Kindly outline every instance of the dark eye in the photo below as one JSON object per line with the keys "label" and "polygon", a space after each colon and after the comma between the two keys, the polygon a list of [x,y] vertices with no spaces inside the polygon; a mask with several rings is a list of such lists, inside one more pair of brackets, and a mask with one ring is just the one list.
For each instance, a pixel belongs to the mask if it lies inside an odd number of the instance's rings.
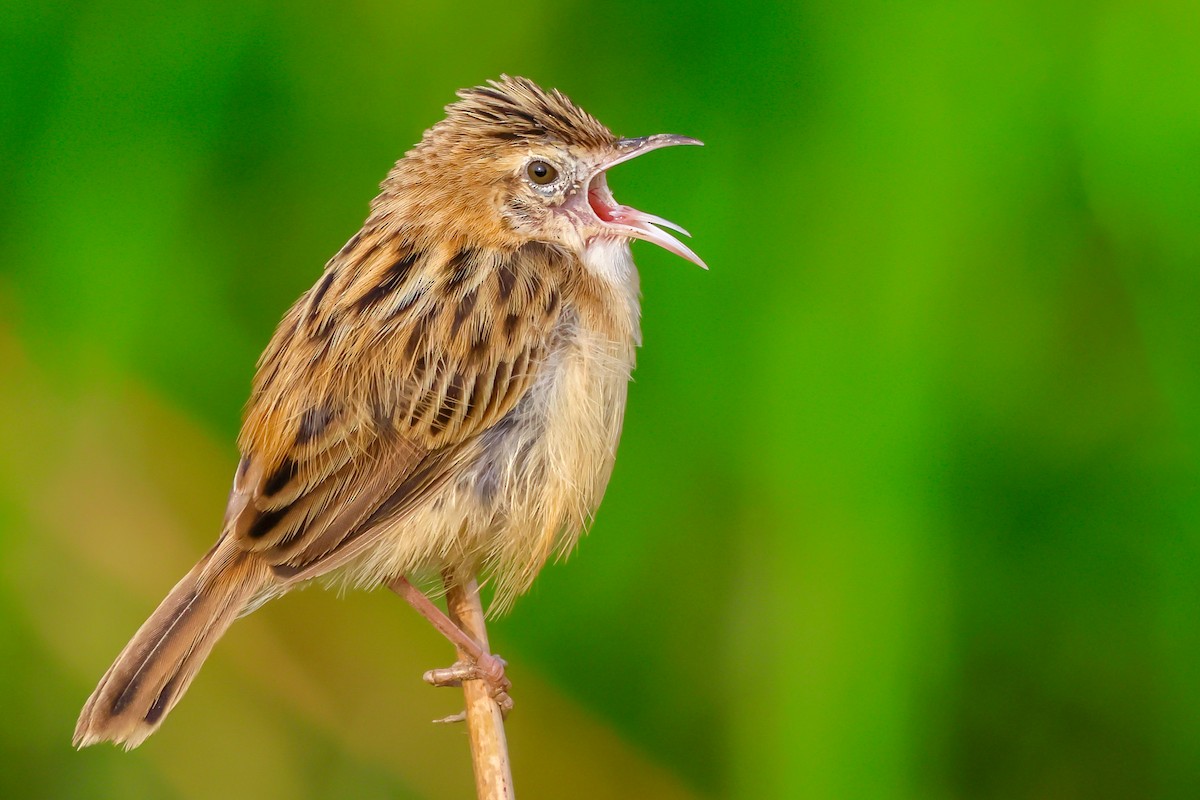
{"label": "dark eye", "polygon": [[547,185],[554,181],[558,176],[558,172],[552,165],[545,161],[539,160],[535,160],[528,165],[527,170],[527,174],[530,180],[538,185]]}

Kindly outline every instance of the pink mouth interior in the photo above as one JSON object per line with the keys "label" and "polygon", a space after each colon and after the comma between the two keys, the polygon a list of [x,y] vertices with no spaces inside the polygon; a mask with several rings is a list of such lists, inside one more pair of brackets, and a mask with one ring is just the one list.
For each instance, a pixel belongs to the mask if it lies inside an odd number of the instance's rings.
{"label": "pink mouth interior", "polygon": [[598,218],[604,222],[611,223],[615,221],[614,213],[618,207],[610,206],[607,201],[602,190],[603,183],[594,181],[592,186],[589,186],[588,193],[588,200],[591,207]]}

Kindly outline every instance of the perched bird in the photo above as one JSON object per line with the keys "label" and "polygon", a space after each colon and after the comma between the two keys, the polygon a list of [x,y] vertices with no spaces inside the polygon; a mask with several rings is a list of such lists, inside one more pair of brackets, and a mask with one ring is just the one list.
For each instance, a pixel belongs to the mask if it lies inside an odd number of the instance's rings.
{"label": "perched bird", "polygon": [[695,253],[656,225],[683,231],[665,220],[616,203],[606,181],[606,169],[654,149],[699,141],[671,134],[621,139],[558,91],[546,91],[527,79],[506,77],[460,93],[445,115],[389,173],[362,229],[328,262],[320,279],[285,315],[259,363],[238,444],[241,454],[219,539],[137,631],[85,704],[73,738],[77,747],[108,740],[133,748],[151,734],[180,699],[217,640],[235,618],[315,577],[357,586],[393,585],[469,653],[487,678],[503,687],[503,662],[475,646],[404,578],[440,571],[464,581],[480,574],[495,585],[494,610],[503,610],[528,587],[549,557],[570,549],[598,506],[613,466],[639,333],[639,288],[629,240],[643,238],[704,267]]}

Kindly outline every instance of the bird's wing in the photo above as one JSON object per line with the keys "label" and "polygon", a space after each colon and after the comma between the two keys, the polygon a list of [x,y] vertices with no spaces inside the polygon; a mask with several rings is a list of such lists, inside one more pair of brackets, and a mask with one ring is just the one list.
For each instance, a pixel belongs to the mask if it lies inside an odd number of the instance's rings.
{"label": "bird's wing", "polygon": [[471,463],[481,451],[480,434],[498,423],[528,390],[545,355],[560,309],[560,287],[549,282],[566,271],[549,267],[545,261],[564,257],[558,250],[532,244],[510,253],[447,248],[440,253],[413,250],[393,237],[372,241],[366,233],[358,235],[330,262],[321,280],[290,309],[261,359],[239,444],[242,454],[226,514],[225,537],[266,559],[281,579],[300,580],[329,572],[365,548],[380,519],[394,519]]}

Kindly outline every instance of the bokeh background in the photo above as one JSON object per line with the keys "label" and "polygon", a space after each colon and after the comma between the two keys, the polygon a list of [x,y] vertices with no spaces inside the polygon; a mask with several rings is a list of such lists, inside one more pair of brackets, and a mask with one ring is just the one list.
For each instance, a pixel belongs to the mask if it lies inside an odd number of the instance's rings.
{"label": "bokeh background", "polygon": [[0,796],[52,798],[452,798],[472,793],[465,732],[428,723],[459,708],[460,696],[421,684],[420,671],[449,661],[450,648],[388,593],[295,593],[235,625],[167,725],[137,752],[69,748],[77,710],[113,656],[170,586],[215,538],[236,456],[233,443],[255,361],[281,314],[360,224],[379,180],[460,88],[509,71],[562,89],[621,134],[688,133],[709,147],[668,151],[620,168],[610,180],[619,198],[689,226],[710,273],[645,244],[634,244],[644,283],[645,340],[615,475],[595,528],[569,563],[552,566],[492,633],[518,687],[509,729],[517,787],[523,798],[1180,798],[1200,796],[1200,13],[1196,2],[828,3],[345,3],[8,0],[0,10],[0,700]]}

